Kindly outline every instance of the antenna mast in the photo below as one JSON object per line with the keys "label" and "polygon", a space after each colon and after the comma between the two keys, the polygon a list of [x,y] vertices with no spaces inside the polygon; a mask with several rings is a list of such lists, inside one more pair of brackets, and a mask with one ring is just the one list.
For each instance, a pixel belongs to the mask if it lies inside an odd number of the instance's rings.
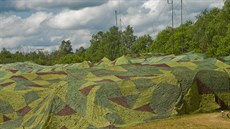
{"label": "antenna mast", "polygon": [[117,27],[118,26],[117,23],[117,10],[115,10],[115,18],[116,22],[115,20],[116,26]]}
{"label": "antenna mast", "polygon": [[183,0],[181,0],[181,24],[182,30],[181,43],[181,48],[183,54],[184,51],[184,35],[183,22]]}
{"label": "antenna mast", "polygon": [[171,0],[171,3],[170,0],[167,0],[168,4],[171,4],[172,6],[172,46],[173,52],[171,53],[174,53],[174,14],[173,16],[174,12],[174,7],[173,0]]}
{"label": "antenna mast", "polygon": [[122,31],[122,27],[121,22],[122,21],[121,16],[121,6],[120,8],[121,4],[120,0],[119,1],[119,12],[118,10],[119,16],[119,30]]}

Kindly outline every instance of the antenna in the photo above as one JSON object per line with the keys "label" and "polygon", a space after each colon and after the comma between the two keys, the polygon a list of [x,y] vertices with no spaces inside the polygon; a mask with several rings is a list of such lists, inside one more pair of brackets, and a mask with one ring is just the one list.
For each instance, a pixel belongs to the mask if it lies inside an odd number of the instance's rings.
{"label": "antenna", "polygon": [[167,3],[172,5],[172,44],[173,54],[174,52],[174,14],[173,16],[174,11],[174,7],[173,0],[171,0],[171,3],[170,0],[167,0]]}
{"label": "antenna", "polygon": [[181,24],[183,24],[183,0],[181,0]]}
{"label": "antenna", "polygon": [[120,22],[119,20],[120,24],[119,22],[120,25],[119,26],[121,31],[122,31],[121,18],[121,9],[120,4],[121,4],[120,0],[119,1],[119,14]]}
{"label": "antenna", "polygon": [[184,35],[183,22],[183,0],[181,0],[181,25],[182,29],[181,42],[181,50],[183,54],[184,51]]}
{"label": "antenna", "polygon": [[115,20],[116,26],[117,27],[118,26],[117,23],[117,10],[115,10],[115,18],[116,22]]}

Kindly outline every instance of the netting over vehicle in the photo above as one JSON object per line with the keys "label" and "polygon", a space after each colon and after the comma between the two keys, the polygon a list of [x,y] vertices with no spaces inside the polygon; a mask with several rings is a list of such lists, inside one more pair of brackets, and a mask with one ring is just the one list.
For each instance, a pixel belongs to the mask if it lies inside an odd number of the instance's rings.
{"label": "netting over vehicle", "polygon": [[124,56],[113,61],[106,58],[95,64],[86,61],[82,63],[50,66],[42,66],[28,62],[0,65],[0,128],[5,129],[23,128],[38,129],[70,129],[117,128],[169,117],[173,115],[178,115],[187,113],[204,112],[210,112],[219,109],[225,110],[230,109],[230,72],[229,57],[224,57],[220,59],[208,58],[205,55],[193,53],[189,53],[179,56],[170,55],[166,56],[158,55],[143,55],[139,57]]}

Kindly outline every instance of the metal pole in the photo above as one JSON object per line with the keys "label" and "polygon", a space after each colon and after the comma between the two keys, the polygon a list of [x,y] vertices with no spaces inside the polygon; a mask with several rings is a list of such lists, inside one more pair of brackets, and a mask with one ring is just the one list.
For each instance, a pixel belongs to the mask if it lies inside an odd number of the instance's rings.
{"label": "metal pole", "polygon": [[119,22],[120,26],[119,24],[119,30],[123,31],[122,30],[121,19],[121,6],[120,8],[121,4],[120,0],[119,1],[119,14],[120,22],[119,20],[120,24]]}
{"label": "metal pole", "polygon": [[173,0],[171,0],[171,2],[168,0],[167,0],[168,4],[171,4],[172,6],[172,46],[173,52],[171,53],[174,53],[174,17],[173,12],[174,14],[174,9]]}
{"label": "metal pole", "polygon": [[183,24],[183,0],[181,0],[181,24]]}
{"label": "metal pole", "polygon": [[115,20],[116,26],[117,27],[118,26],[117,23],[118,25],[117,18],[117,10],[115,10],[115,18],[116,22]]}
{"label": "metal pole", "polygon": [[174,14],[174,7],[173,0],[172,1],[172,42],[173,54],[174,52],[174,17],[173,12]]}
{"label": "metal pole", "polygon": [[181,0],[181,24],[182,30],[181,43],[181,48],[183,54],[184,51],[184,36],[183,23],[183,0]]}

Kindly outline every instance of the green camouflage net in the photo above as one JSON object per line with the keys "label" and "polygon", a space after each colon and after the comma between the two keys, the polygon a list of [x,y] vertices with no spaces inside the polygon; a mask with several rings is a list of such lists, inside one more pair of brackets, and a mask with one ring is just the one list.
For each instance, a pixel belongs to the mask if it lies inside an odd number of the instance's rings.
{"label": "green camouflage net", "polygon": [[230,73],[229,56],[218,59],[212,58],[208,58],[204,55],[190,52],[179,56],[171,55],[166,56],[153,54],[141,55],[133,57],[131,56],[122,56],[114,61],[104,58],[96,64],[86,61],[82,63],[50,66],[42,66],[28,62],[0,65],[0,128],[3,129],[88,129],[107,128],[119,128],[161,119],[176,115],[201,112],[211,112],[218,109],[225,110],[230,110]]}

